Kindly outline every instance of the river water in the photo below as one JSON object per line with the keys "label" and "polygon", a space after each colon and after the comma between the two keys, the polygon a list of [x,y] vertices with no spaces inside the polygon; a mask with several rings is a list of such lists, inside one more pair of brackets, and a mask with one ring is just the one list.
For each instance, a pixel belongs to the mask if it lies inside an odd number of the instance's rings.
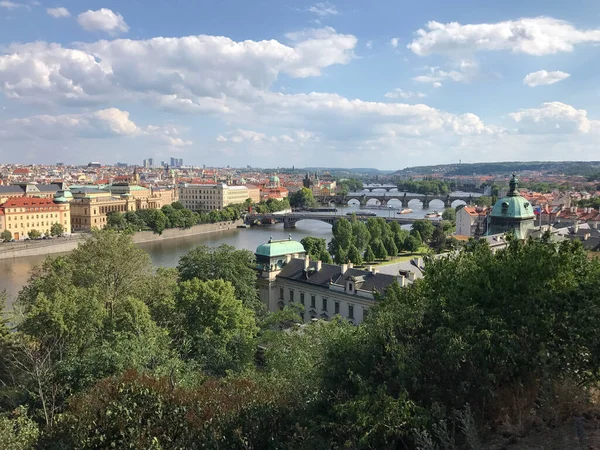
{"label": "river water", "polygon": [[[259,245],[268,241],[271,236],[275,239],[286,239],[290,234],[295,241],[308,236],[323,238],[330,240],[332,236],[331,225],[315,220],[304,220],[298,222],[295,229],[284,229],[282,224],[254,227],[247,229],[238,229],[200,235],[143,243],[138,246],[148,252],[155,266],[175,267],[181,257],[197,245],[205,245],[213,247],[223,244],[231,245],[237,248],[250,250],[254,252]],[[26,284],[32,269],[43,262],[46,256],[42,255],[5,260],[0,260],[0,291],[5,290],[8,297],[7,307],[11,305],[19,290]],[[423,207],[418,201],[412,201],[409,206],[414,211],[403,216],[406,217],[423,218],[424,214],[435,209],[443,210],[442,202],[433,202],[428,209]],[[343,207],[337,206],[337,215],[344,215],[350,212],[368,211],[356,204]],[[368,209],[382,217],[396,217],[397,209]],[[372,195],[381,194],[383,192],[376,192]]]}

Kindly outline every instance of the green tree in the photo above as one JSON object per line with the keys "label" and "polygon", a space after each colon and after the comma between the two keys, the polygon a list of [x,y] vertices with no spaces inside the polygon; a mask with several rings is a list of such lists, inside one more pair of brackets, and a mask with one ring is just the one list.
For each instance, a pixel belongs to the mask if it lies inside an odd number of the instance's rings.
{"label": "green tree", "polygon": [[324,262],[328,262],[321,259],[325,253],[329,257],[325,259],[332,260],[327,251],[327,246],[325,238],[317,238],[308,236],[308,237],[303,238],[300,242],[303,246],[311,260],[322,260]]}
{"label": "green tree", "polygon": [[290,195],[289,199],[289,203],[292,207],[299,208],[311,208],[316,206],[316,201],[312,192],[310,189],[303,187],[298,191]]}
{"label": "green tree", "polygon": [[0,440],[4,449],[11,450],[30,450],[34,449],[39,437],[39,427],[28,415],[26,407],[19,407],[11,415],[0,416]]}
{"label": "green tree", "polygon": [[147,227],[147,226],[143,219],[134,211],[129,211],[124,214],[126,222],[130,228],[134,231],[140,231]]}
{"label": "green tree", "polygon": [[362,265],[363,263],[363,259],[361,253],[354,244],[351,244],[348,250],[348,257],[349,261],[353,263],[355,265]]}
{"label": "green tree", "polygon": [[168,222],[167,217],[161,210],[155,209],[141,209],[136,212],[137,216],[155,233],[160,235],[164,230],[167,226]]}
{"label": "green tree", "polygon": [[114,211],[107,214],[107,219],[106,228],[115,230],[119,231],[123,231],[129,229],[129,225],[124,214],[118,211]]}
{"label": "green tree", "polygon": [[455,209],[450,207],[445,209],[442,215],[442,218],[449,221],[453,223],[455,223],[456,219],[456,211]]}
{"label": "green tree", "polygon": [[41,236],[41,232],[35,229],[33,229],[28,232],[28,237],[31,239],[39,239]]}
{"label": "green tree", "polygon": [[433,235],[434,227],[430,220],[425,219],[415,220],[412,225],[411,234],[414,234],[418,232],[423,242],[427,242],[431,239]]}
{"label": "green tree", "polygon": [[369,245],[366,250],[364,256],[364,260],[368,262],[374,262],[376,259],[375,255],[370,245]]}
{"label": "green tree", "polygon": [[487,207],[491,207],[492,205],[492,200],[490,197],[486,196],[481,196],[475,199],[477,205],[480,206]]}
{"label": "green tree", "polygon": [[200,363],[202,368],[209,373],[222,375],[228,370],[240,371],[251,364],[254,353],[253,339],[258,329],[256,325],[253,311],[236,298],[235,289],[231,283],[217,279],[204,282],[194,278],[180,283],[176,297],[176,313],[180,319],[179,348],[183,349],[185,359],[192,359]]}
{"label": "green tree", "polygon": [[12,240],[12,234],[9,230],[5,230],[1,233],[0,234],[0,240],[1,238],[4,242],[8,242]]}
{"label": "green tree", "polygon": [[59,223],[55,223],[51,225],[50,230],[50,235],[54,237],[60,237],[64,235],[65,229],[63,225]]}
{"label": "green tree", "polygon": [[379,259],[385,260],[388,256],[388,253],[386,248],[381,239],[376,239],[376,240],[372,242],[373,249],[375,256]]}
{"label": "green tree", "polygon": [[421,244],[421,240],[417,237],[411,234],[404,241],[403,246],[403,250],[407,251],[408,252],[413,253],[417,252],[420,248]]}
{"label": "green tree", "polygon": [[371,238],[369,231],[365,223],[361,221],[357,220],[352,220],[351,223],[352,227],[352,231],[353,243],[360,252],[364,252],[370,242]]}
{"label": "green tree", "polygon": [[435,226],[430,246],[435,250],[435,251],[439,253],[445,248],[446,244],[446,239],[447,237],[442,225]]}
{"label": "green tree", "polygon": [[343,248],[339,248],[336,255],[335,256],[335,263],[338,264],[344,264],[348,262],[349,260],[348,254],[347,250]]}
{"label": "green tree", "polygon": [[234,286],[236,297],[242,301],[244,305],[262,314],[265,306],[259,301],[256,286],[257,273],[254,269],[255,258],[252,252],[245,250],[239,250],[234,247],[224,244],[215,248],[211,248],[202,245],[195,248],[181,258],[177,267],[181,279],[185,281],[195,278],[205,281],[219,279],[230,282]]}
{"label": "green tree", "polygon": [[398,248],[395,243],[393,236],[386,236],[386,237],[383,241],[383,243],[387,252],[389,256],[397,256],[398,252],[399,252]]}

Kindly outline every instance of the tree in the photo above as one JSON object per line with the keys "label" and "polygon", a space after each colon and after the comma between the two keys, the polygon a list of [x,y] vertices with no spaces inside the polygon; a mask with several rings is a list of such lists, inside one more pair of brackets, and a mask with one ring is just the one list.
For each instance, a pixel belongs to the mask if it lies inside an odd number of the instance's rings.
{"label": "tree", "polygon": [[449,221],[453,223],[455,223],[456,219],[456,211],[455,209],[450,207],[445,209],[442,215],[442,218]]}
{"label": "tree", "polygon": [[373,247],[373,250],[376,257],[383,260],[387,259],[388,255],[387,249],[385,247],[381,239],[377,239],[372,243]]}
{"label": "tree", "polygon": [[5,230],[1,233],[0,234],[0,239],[4,241],[4,242],[8,242],[12,240],[12,234],[9,230]]}
{"label": "tree", "polygon": [[366,250],[364,256],[364,260],[368,262],[374,262],[376,258],[374,253],[370,245],[369,245]]}
{"label": "tree", "polygon": [[408,252],[413,253],[417,252],[420,248],[421,244],[421,240],[413,235],[409,235],[404,241],[403,245],[403,249]]}
{"label": "tree", "polygon": [[383,239],[383,243],[387,252],[389,256],[397,256],[399,250],[395,243],[394,238],[391,236],[386,236],[384,240]]}
{"label": "tree", "polygon": [[160,235],[164,230],[167,226],[168,221],[166,216],[161,210],[155,209],[141,209],[136,212],[137,215],[146,225],[149,228],[155,233]]}
{"label": "tree", "polygon": [[261,314],[264,310],[264,305],[259,301],[256,286],[257,273],[254,269],[255,258],[252,252],[245,250],[239,250],[234,247],[224,244],[216,248],[210,248],[204,245],[196,247],[181,258],[177,267],[181,280],[186,281],[195,278],[204,281],[219,279],[230,282],[234,286],[236,298],[240,299],[244,305]]}
{"label": "tree", "polygon": [[64,235],[65,230],[62,224],[58,223],[53,223],[50,229],[50,234],[55,237],[59,237]]}
{"label": "tree", "polygon": [[123,213],[116,211],[107,213],[107,219],[106,228],[115,230],[119,231],[123,231],[128,229],[129,225],[126,219],[126,217]]}
{"label": "tree", "polygon": [[31,239],[37,239],[41,237],[41,232],[35,229],[33,229],[28,232],[28,237]]}
{"label": "tree", "polygon": [[[320,260],[325,263],[332,260],[327,251],[326,239],[322,238],[317,238],[308,236],[308,237],[303,238],[300,242],[303,246],[311,260]],[[325,254],[327,255],[327,261],[325,261],[322,259]]]}
{"label": "tree", "polygon": [[305,187],[303,187],[298,191],[289,196],[289,203],[292,207],[301,208],[310,208],[316,206],[316,201],[311,190]]}
{"label": "tree", "polygon": [[256,325],[253,311],[236,298],[235,289],[231,283],[217,279],[204,282],[194,278],[180,283],[176,297],[176,313],[180,318],[179,348],[185,349],[184,358],[198,361],[207,373],[224,375],[227,370],[240,371],[251,363],[254,353],[253,339],[258,329]]}
{"label": "tree", "polygon": [[447,239],[446,233],[443,228],[442,224],[435,227],[432,238],[431,242],[431,246],[435,251],[439,253],[445,248],[446,242],[446,237]]}
{"label": "tree", "polygon": [[335,256],[335,263],[338,264],[344,264],[348,262],[349,260],[348,253],[345,249],[341,248],[339,248],[336,255]]}
{"label": "tree", "polygon": [[17,450],[30,450],[34,448],[39,436],[39,427],[28,415],[27,408],[21,406],[10,415],[4,416],[0,416],[0,440],[4,449]]}
{"label": "tree", "polygon": [[369,231],[365,223],[361,221],[357,220],[352,220],[351,223],[352,227],[352,231],[353,243],[360,252],[364,252],[370,242],[371,238]]}
{"label": "tree", "polygon": [[412,225],[411,234],[417,233],[418,232],[423,242],[428,242],[432,237],[434,229],[434,225],[432,224],[430,220],[425,219],[415,220]]}
{"label": "tree", "polygon": [[349,248],[348,251],[348,258],[350,262],[351,262],[355,265],[362,265],[363,263],[363,259],[361,253],[357,248],[356,246],[352,244]]}
{"label": "tree", "polygon": [[490,197],[486,196],[481,196],[475,199],[477,206],[490,207],[492,206],[492,200]]}

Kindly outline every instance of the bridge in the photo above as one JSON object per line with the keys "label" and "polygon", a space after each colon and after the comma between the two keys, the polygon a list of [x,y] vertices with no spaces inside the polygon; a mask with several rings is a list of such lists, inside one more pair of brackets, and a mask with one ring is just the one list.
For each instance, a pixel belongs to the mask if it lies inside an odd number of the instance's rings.
{"label": "bridge", "polygon": [[472,204],[473,200],[478,196],[468,195],[424,195],[400,193],[396,194],[390,193],[383,195],[375,195],[363,193],[350,193],[346,195],[314,196],[319,203],[326,204],[336,204],[345,205],[354,200],[359,202],[362,206],[366,205],[368,201],[374,199],[377,205],[383,206],[387,206],[389,201],[393,199],[400,201],[403,208],[408,208],[409,202],[413,200],[417,200],[421,202],[423,208],[429,208],[431,201],[436,200],[442,201],[445,207],[451,207],[454,201],[462,201],[468,204]]}
{"label": "bridge", "polygon": [[363,185],[363,190],[365,190],[371,192],[375,190],[385,190],[386,192],[390,192],[391,190],[396,189],[397,191],[397,186],[395,185],[388,185],[372,184],[370,185]]}
{"label": "bridge", "polygon": [[[255,224],[257,222],[262,223],[272,221],[272,223],[283,223],[285,228],[296,228],[296,223],[302,220],[318,220],[333,225],[342,218],[349,219],[349,216],[345,215],[298,213],[290,213],[288,214],[247,214],[245,218],[245,223],[251,225]],[[356,219],[365,222],[370,218],[384,218],[388,223],[392,222],[396,222],[400,224],[410,224],[421,219],[416,218],[402,217],[388,217],[364,216],[357,214]]]}

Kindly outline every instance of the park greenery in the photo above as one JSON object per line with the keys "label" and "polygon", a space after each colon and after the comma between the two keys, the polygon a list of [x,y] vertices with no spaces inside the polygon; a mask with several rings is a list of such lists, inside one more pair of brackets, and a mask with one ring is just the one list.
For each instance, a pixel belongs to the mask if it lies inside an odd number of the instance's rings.
{"label": "park greenery", "polygon": [[[69,255],[49,258],[35,270],[16,300],[15,312],[0,319],[0,441],[3,447],[17,450],[122,448],[163,450],[192,448],[225,449],[484,449],[488,438],[515,439],[534,427],[554,427],[593,400],[600,373],[600,302],[600,261],[589,259],[579,242],[551,243],[548,237],[523,243],[510,238],[508,247],[493,253],[483,241],[471,241],[462,252],[426,262],[425,277],[406,288],[396,284],[377,294],[377,302],[364,322],[356,327],[338,318],[295,326],[302,305],[295,303],[273,314],[257,310],[253,254],[225,246],[214,249],[199,247],[183,257],[176,269],[153,269],[148,254],[135,246],[128,234],[108,230],[95,233]],[[395,237],[414,238],[375,221],[359,225],[351,220],[340,225],[340,238],[365,251]],[[323,251],[322,242],[314,242],[310,252]],[[426,225],[418,233],[428,234]]]}
{"label": "park greenery", "polygon": [[302,209],[312,208],[316,206],[317,203],[311,190],[305,187],[304,187],[290,195],[289,199],[289,203],[292,207]]}
{"label": "park greenery", "polygon": [[364,187],[362,181],[358,179],[354,178],[342,178],[337,181],[337,190],[338,194],[345,195],[352,192],[358,192],[362,191]]}
{"label": "park greenery", "polygon": [[423,194],[434,195],[447,195],[453,190],[454,186],[445,181],[435,180],[423,180],[419,181],[407,180],[398,180],[396,183],[399,191],[403,192]]}

